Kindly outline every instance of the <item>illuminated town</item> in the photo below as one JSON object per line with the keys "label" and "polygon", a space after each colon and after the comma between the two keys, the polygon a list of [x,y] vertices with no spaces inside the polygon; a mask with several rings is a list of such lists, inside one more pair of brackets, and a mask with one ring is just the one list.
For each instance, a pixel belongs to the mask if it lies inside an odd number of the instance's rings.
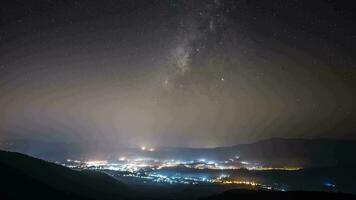
{"label": "illuminated town", "polygon": [[[116,159],[116,161],[100,160],[88,160],[84,161],[72,159],[67,159],[62,165],[78,170],[95,170],[103,172],[119,180],[124,180],[133,179],[137,182],[143,183],[176,184],[189,184],[193,185],[200,184],[233,185],[259,188],[269,190],[279,190],[284,191],[285,189],[261,183],[251,178],[238,178],[228,173],[240,170],[257,171],[267,171],[271,170],[282,171],[295,171],[303,168],[297,167],[271,167],[256,163],[240,160],[240,158],[237,154],[235,157],[224,160],[209,160],[204,158],[200,158],[193,160],[160,159],[149,157],[127,156],[121,156]],[[139,150],[154,153],[155,148],[142,146]],[[210,172],[205,173],[206,169]]]}

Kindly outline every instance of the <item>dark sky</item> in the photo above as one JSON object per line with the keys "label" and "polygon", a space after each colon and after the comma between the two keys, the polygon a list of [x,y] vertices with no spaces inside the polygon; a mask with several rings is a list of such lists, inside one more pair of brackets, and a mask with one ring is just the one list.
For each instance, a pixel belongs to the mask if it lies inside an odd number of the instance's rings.
{"label": "dark sky", "polygon": [[0,139],[30,139],[80,143],[84,145],[97,143],[137,145],[210,147],[248,142],[274,137],[301,138],[325,138],[356,139],[356,20],[355,7],[346,1],[246,0],[104,0],[93,1],[63,0],[41,0],[5,1],[0,2]]}

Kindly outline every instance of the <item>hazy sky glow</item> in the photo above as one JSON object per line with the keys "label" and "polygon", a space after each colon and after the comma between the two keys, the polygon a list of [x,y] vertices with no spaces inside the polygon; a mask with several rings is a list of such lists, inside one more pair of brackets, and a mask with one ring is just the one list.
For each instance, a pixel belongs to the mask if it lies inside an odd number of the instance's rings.
{"label": "hazy sky glow", "polygon": [[356,139],[356,72],[356,47],[355,14],[345,5],[321,1],[262,1],[207,0],[195,1],[183,0],[151,1],[61,1],[40,0],[19,2],[11,1],[0,3],[0,12],[0,139],[19,138],[74,142],[83,144],[102,143],[135,145],[208,147],[235,144],[273,137],[324,137],[348,139]]}

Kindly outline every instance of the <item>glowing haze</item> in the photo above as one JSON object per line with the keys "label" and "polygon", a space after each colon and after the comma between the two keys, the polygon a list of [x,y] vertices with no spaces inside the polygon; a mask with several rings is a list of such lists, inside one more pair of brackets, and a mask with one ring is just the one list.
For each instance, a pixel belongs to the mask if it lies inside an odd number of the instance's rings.
{"label": "glowing haze", "polygon": [[[187,1],[163,1],[53,1],[33,1],[4,3],[0,16],[0,139],[35,139],[79,143],[84,145],[97,143],[124,144],[131,146],[184,146],[205,147],[236,144],[274,137],[323,137],[355,139],[355,105],[356,97],[355,56],[356,32],[354,27],[355,21],[351,11],[338,12],[338,6],[320,1],[274,1],[273,5],[262,1],[225,1],[221,0]],[[303,15],[299,13],[298,9],[304,9]]]}

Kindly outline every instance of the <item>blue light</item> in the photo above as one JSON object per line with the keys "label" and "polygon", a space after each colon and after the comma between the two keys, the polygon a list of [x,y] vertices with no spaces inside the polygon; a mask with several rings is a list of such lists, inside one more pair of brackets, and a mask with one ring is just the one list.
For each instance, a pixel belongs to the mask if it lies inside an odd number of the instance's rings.
{"label": "blue light", "polygon": [[335,186],[335,184],[329,182],[325,182],[324,185],[324,186],[332,188],[336,187]]}

